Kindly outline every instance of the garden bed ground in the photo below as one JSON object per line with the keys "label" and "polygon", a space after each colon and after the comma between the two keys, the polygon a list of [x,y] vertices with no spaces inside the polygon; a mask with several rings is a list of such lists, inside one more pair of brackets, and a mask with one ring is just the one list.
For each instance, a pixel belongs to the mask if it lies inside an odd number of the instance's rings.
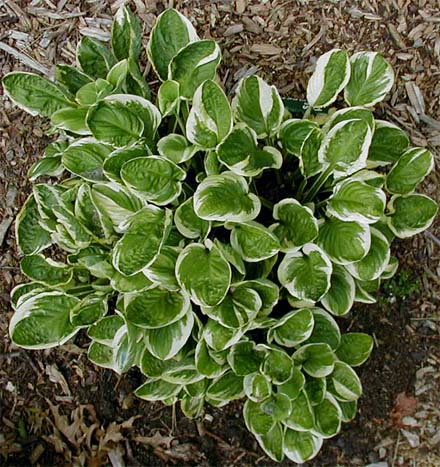
{"label": "garden bed ground", "polygon": [[[143,378],[135,370],[121,377],[91,365],[86,358],[86,340],[81,335],[65,347],[41,352],[24,351],[13,347],[8,339],[8,323],[12,314],[8,292],[21,278],[11,222],[32,188],[25,174],[33,161],[39,158],[50,138],[45,135],[48,123],[30,117],[0,97],[0,465],[26,465],[151,466],[162,465],[272,465],[245,428],[239,402],[220,409],[208,408],[203,422],[186,420],[179,410],[138,400],[130,394]],[[283,96],[302,97],[316,57],[330,48],[342,46],[352,51],[370,49],[381,51],[393,64],[400,78],[390,99],[376,111],[409,132],[414,145],[429,146],[439,163],[440,137],[440,13],[437,0],[371,0],[330,2],[318,1],[191,1],[171,2],[192,20],[202,36],[218,39],[224,53],[220,74],[227,91],[231,91],[241,77],[257,72],[279,87]],[[348,317],[339,320],[341,328],[366,332],[374,336],[376,345],[370,360],[359,370],[364,387],[357,418],[336,438],[328,441],[311,466],[440,466],[440,282],[439,278],[440,228],[438,222],[425,234],[396,244],[395,252],[402,264],[394,279],[383,286],[376,305],[357,306]],[[106,40],[112,13],[121,2],[92,1],[0,1],[0,74],[16,69],[50,72],[56,62],[72,62],[79,33]],[[133,5],[144,22],[144,33],[148,33],[156,16],[169,2],[134,0]],[[425,182],[422,190],[439,201],[438,172],[434,172]]]}

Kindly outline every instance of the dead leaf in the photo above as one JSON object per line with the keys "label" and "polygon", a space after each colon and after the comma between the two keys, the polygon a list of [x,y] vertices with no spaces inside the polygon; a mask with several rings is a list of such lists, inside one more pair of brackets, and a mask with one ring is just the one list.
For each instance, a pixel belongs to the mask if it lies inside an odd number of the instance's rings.
{"label": "dead leaf", "polygon": [[397,395],[394,406],[390,414],[390,417],[394,424],[398,426],[405,426],[402,422],[402,418],[407,416],[411,416],[415,414],[417,403],[417,399],[412,396],[407,396],[405,392],[402,392]]}

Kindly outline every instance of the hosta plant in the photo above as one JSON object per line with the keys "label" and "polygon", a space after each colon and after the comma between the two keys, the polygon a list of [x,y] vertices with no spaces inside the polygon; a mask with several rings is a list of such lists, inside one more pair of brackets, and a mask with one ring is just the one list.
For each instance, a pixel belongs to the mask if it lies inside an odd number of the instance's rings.
{"label": "hosta plant", "polygon": [[239,81],[231,103],[216,76],[222,53],[215,41],[200,39],[191,23],[173,8],[160,15],[146,44],[148,59],[161,84],[151,93],[138,62],[143,45],[140,23],[126,7],[120,8],[113,24],[110,46],[84,36],[77,49],[77,65],[57,65],[53,81],[31,73],[13,72],[3,78],[4,91],[21,108],[48,118],[59,138],[48,146],[43,157],[30,170],[29,176],[37,182],[16,220],[16,238],[23,257],[20,269],[31,281],[17,286],[10,294],[15,313],[9,327],[14,344],[31,349],[44,349],[63,344],[82,330],[91,339],[87,354],[92,362],[121,374],[137,366],[146,378],[135,394],[148,401],[178,402],[188,417],[200,417],[206,402],[219,408],[234,399],[244,399],[244,422],[271,459],[304,462],[317,454],[324,439],[337,435],[342,423],[353,419],[362,385],[354,369],[368,358],[374,342],[369,335],[353,332],[341,334],[337,322],[356,302],[373,303],[380,282],[393,276],[399,264],[389,251],[394,239],[412,236],[429,227],[438,209],[434,201],[414,190],[434,166],[430,151],[410,145],[407,135],[394,124],[375,118],[373,106],[384,99],[394,83],[393,69],[379,53],[361,51],[349,57],[344,50],[334,49],[320,57],[308,84],[305,105],[280,97],[277,88],[255,75]]}

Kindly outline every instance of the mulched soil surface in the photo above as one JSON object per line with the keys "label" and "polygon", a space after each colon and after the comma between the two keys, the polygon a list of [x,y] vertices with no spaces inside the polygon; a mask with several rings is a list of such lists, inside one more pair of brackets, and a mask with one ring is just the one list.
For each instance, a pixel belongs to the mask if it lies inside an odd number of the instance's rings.
{"label": "mulched soil surface", "polygon": [[[228,466],[276,465],[262,453],[242,422],[240,402],[218,409],[208,408],[203,421],[189,421],[176,409],[135,399],[131,393],[143,379],[134,369],[122,377],[91,365],[86,358],[86,339],[81,335],[62,348],[39,352],[25,351],[11,346],[7,327],[12,314],[9,302],[9,290],[22,280],[11,222],[32,189],[26,175],[31,164],[40,157],[51,137],[46,136],[48,122],[25,115],[0,94],[0,465],[13,466],[85,465],[89,466],[112,465],[152,466],[173,465]],[[190,18],[201,36],[218,39],[223,51],[223,65],[219,73],[227,90],[232,91],[240,78],[256,72],[279,87],[284,97],[303,97],[307,80],[319,55],[330,48],[343,47],[351,51],[370,49],[379,51],[393,63],[399,78],[389,100],[377,109],[377,115],[397,123],[410,134],[413,144],[431,148],[438,162],[440,139],[440,11],[437,0],[335,1],[190,1],[170,2]],[[364,388],[356,420],[345,426],[340,436],[326,442],[319,456],[307,466],[440,466],[440,310],[439,264],[440,228],[437,221],[426,234],[396,243],[394,251],[401,263],[397,276],[383,286],[376,305],[358,306],[339,323],[343,330],[359,330],[374,335],[376,347],[369,361],[359,371]],[[121,1],[31,1],[0,0],[0,74],[15,70],[51,72],[55,63],[72,63],[79,33],[106,40],[112,15]],[[149,32],[157,15],[171,3],[151,0],[134,0],[131,5],[143,21],[145,35]],[[439,201],[438,172],[432,173],[423,184],[422,190]]]}

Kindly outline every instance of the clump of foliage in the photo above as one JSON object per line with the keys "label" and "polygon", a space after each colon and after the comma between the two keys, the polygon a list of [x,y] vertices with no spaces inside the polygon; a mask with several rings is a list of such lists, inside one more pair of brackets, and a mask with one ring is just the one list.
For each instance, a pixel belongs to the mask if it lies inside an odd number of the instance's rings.
{"label": "clump of foliage", "polygon": [[[373,106],[384,99],[395,81],[391,67],[379,53],[361,52],[349,57],[344,50],[334,49],[320,57],[308,84],[306,115],[291,115],[276,88],[255,75],[240,80],[231,104],[216,77],[222,53],[214,40],[201,40],[190,22],[173,8],[160,15],[147,43],[148,59],[162,83],[153,97],[138,64],[142,43],[140,23],[126,7],[119,9],[112,28],[111,47],[84,36],[77,49],[78,66],[57,65],[54,82],[31,73],[14,72],[3,77],[4,90],[16,104],[31,113],[49,117],[60,138],[48,146],[43,157],[30,169],[29,177],[55,176],[47,183],[36,183],[16,222],[16,238],[23,255],[21,270],[32,281],[18,286],[10,294],[15,313],[9,326],[12,342],[27,349],[44,349],[63,344],[84,328],[90,340],[88,357],[96,364],[123,374],[136,365],[147,379],[135,392],[140,398],[172,404],[179,400],[182,411],[189,417],[201,416],[205,402],[218,407],[244,397],[244,422],[269,456],[280,462],[284,455],[299,463],[316,456],[324,439],[334,436],[354,416],[362,385],[353,368],[367,360],[374,342],[363,333],[341,333],[335,318],[348,313],[354,302],[374,303],[373,291],[396,271],[397,261],[389,252],[394,237],[407,238],[429,227],[438,209],[433,200],[413,190],[433,168],[433,157],[427,149],[409,147],[408,137],[396,125],[374,118]],[[343,101],[337,97],[343,90],[346,107],[335,109]]]}

